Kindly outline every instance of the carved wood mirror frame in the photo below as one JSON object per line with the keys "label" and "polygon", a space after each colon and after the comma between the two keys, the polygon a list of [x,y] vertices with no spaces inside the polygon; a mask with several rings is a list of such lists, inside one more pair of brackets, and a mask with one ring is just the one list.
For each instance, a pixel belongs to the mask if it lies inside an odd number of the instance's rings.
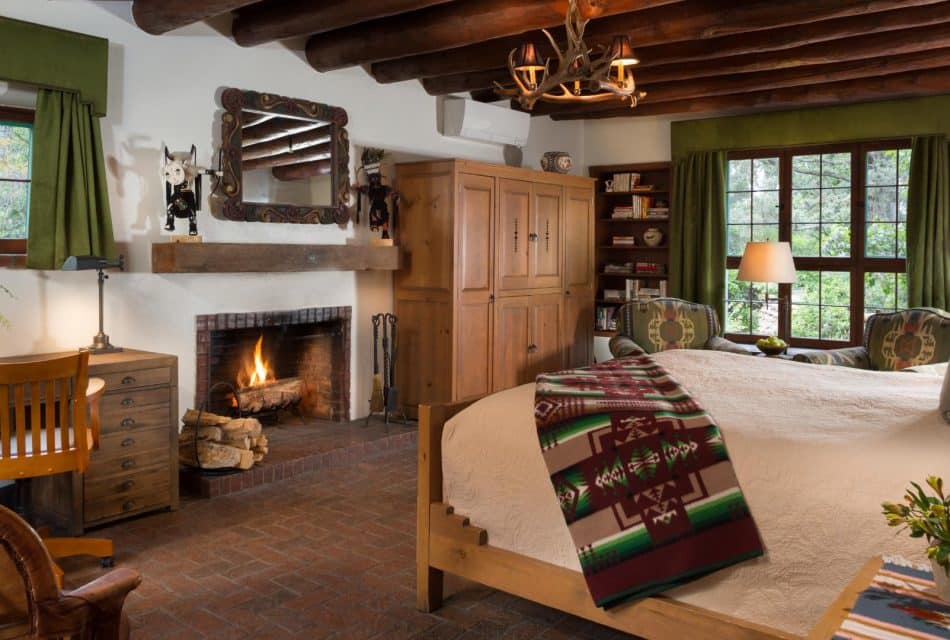
{"label": "carved wood mirror frame", "polygon": [[[271,94],[233,88],[227,88],[221,93],[222,113],[222,168],[221,188],[224,198],[221,214],[227,220],[259,222],[345,225],[349,219],[347,204],[349,196],[349,143],[346,128],[348,118],[344,108]],[[330,123],[332,152],[331,159],[331,204],[326,206],[302,206],[286,204],[245,202],[243,198],[242,179],[242,114],[244,110],[323,120]]]}

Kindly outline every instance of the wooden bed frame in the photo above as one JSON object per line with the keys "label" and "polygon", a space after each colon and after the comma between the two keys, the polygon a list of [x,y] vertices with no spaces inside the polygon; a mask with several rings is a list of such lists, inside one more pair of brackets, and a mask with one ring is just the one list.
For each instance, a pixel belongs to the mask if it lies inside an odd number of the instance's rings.
{"label": "wooden bed frame", "polygon": [[802,640],[798,636],[660,596],[646,598],[605,611],[594,604],[582,575],[574,571],[489,545],[487,531],[472,525],[466,517],[456,514],[451,506],[442,502],[442,467],[441,442],[444,423],[472,402],[419,406],[417,528],[417,608],[429,613],[442,605],[444,571],[495,589],[649,640]]}

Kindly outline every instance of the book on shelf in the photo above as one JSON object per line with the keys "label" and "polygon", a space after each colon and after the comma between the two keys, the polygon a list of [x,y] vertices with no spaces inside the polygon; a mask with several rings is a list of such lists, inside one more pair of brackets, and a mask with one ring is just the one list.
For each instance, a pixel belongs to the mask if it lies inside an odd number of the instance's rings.
{"label": "book on shelf", "polygon": [[612,236],[612,245],[615,246],[631,246],[631,247],[636,245],[636,240],[635,236]]}
{"label": "book on shelf", "polygon": [[625,293],[624,290],[616,289],[603,289],[603,299],[607,301],[624,301],[625,297],[624,298]]}
{"label": "book on shelf", "polygon": [[650,192],[654,190],[654,185],[636,185],[631,187],[630,191],[635,192]]}
{"label": "book on shelf", "polygon": [[639,185],[640,174],[631,172],[620,172],[618,173],[613,173],[611,177],[608,181],[610,185],[605,185],[607,192],[629,192]]}
{"label": "book on shelf", "polygon": [[645,283],[639,279],[627,279],[626,284],[625,293],[627,301],[635,301],[639,302],[646,301],[659,297],[665,297],[667,294],[667,281],[661,281],[658,286],[654,287],[645,286]]}
{"label": "book on shelf", "polygon": [[646,217],[650,219],[668,219],[670,211],[668,207],[648,207],[646,211]]}
{"label": "book on shelf", "polygon": [[612,219],[634,219],[634,210],[632,206],[615,206],[612,211],[611,216]]}
{"label": "book on shelf", "polygon": [[619,264],[605,264],[603,271],[606,274],[626,274],[632,272],[634,269],[634,263],[630,262]]}
{"label": "book on shelf", "polygon": [[596,329],[602,331],[612,331],[616,330],[616,307],[606,307],[600,306],[596,308],[596,315],[595,319]]}
{"label": "book on shelf", "polygon": [[634,265],[634,270],[638,273],[655,273],[660,275],[665,273],[665,265],[661,263],[647,262],[636,262]]}

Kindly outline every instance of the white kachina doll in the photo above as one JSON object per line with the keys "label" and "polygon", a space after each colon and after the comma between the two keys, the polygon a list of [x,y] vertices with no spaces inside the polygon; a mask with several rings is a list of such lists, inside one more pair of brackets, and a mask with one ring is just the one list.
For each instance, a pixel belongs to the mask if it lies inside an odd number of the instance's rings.
{"label": "white kachina doll", "polygon": [[201,169],[196,166],[196,148],[193,144],[188,154],[172,154],[165,146],[165,160],[163,170],[165,182],[166,217],[165,230],[174,231],[176,218],[189,220],[189,235],[194,236],[198,235],[197,220],[197,213],[200,208],[201,190]]}

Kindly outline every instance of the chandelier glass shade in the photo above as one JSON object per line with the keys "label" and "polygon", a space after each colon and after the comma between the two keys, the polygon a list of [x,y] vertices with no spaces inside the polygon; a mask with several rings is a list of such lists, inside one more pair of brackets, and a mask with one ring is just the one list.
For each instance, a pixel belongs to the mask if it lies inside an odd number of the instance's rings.
{"label": "chandelier glass shade", "polygon": [[517,98],[522,108],[530,111],[538,101],[554,103],[622,101],[634,108],[647,93],[637,90],[632,69],[639,62],[628,35],[616,35],[609,48],[601,45],[591,49],[584,41],[583,37],[588,19],[583,17],[575,0],[570,0],[565,23],[567,41],[563,51],[547,29],[542,30],[555,54],[546,60],[542,58],[535,42],[526,42],[509,53],[508,68],[515,87],[509,88],[497,83],[495,90],[499,96]]}

